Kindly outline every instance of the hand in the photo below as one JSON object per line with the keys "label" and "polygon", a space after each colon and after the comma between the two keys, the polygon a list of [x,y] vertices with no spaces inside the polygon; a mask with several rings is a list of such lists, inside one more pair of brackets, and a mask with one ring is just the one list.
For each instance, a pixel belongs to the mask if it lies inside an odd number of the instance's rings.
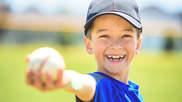
{"label": "hand", "polygon": [[62,87],[66,84],[65,83],[63,79],[64,74],[65,66],[64,60],[62,56],[59,52],[52,48],[47,47],[41,48],[37,49],[26,57],[28,58],[26,59],[29,65],[29,67],[26,74],[27,74],[26,78],[28,86],[29,85],[34,86],[40,90],[44,91],[49,90],[51,90]]}
{"label": "hand", "polygon": [[65,83],[63,79],[63,75],[65,73],[63,73],[64,71],[60,69],[59,69],[57,74],[58,76],[56,80],[53,80],[50,73],[46,73],[46,79],[43,81],[41,73],[41,69],[40,69],[35,72],[30,69],[28,69],[26,75],[26,80],[27,84],[33,86],[42,91],[48,91],[63,87],[64,85],[65,87]]}

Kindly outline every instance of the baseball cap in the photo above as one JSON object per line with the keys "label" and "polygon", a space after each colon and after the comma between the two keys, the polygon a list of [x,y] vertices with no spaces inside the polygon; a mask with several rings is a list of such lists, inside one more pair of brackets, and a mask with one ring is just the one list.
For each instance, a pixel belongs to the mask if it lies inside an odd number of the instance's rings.
{"label": "baseball cap", "polygon": [[93,21],[93,20],[99,16],[106,14],[112,14],[117,15],[125,19],[126,20],[132,25],[136,28],[140,30],[141,31],[142,31],[142,27],[140,15],[138,5],[136,0],[92,0],[89,6],[87,14],[86,23],[84,27],[86,29],[84,30],[86,36],[88,29]]}

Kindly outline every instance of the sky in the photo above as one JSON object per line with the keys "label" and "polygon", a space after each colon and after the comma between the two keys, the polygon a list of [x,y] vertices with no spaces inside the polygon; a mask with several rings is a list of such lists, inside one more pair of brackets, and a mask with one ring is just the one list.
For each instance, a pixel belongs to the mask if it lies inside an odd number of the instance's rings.
{"label": "sky", "polygon": [[[61,10],[59,9],[64,9],[68,11],[70,13],[74,15],[86,15],[86,12],[89,4],[91,0],[3,0],[5,1],[4,3],[8,5],[12,8],[13,12],[18,12],[16,13],[23,12],[28,8],[31,7],[35,7],[39,9],[42,13],[54,14],[59,12]],[[153,5],[159,7],[167,12],[171,12],[174,13],[178,12],[182,12],[182,0],[137,0],[140,7],[142,8]]]}
{"label": "sky", "polygon": [[168,12],[174,13],[177,12],[182,12],[182,0],[139,0],[139,3],[141,7],[144,7],[152,5],[155,6],[159,7],[164,10]]}

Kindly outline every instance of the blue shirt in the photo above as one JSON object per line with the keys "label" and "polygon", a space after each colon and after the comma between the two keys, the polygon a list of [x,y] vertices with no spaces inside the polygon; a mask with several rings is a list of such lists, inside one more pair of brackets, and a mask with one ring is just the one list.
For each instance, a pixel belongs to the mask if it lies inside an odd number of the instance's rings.
{"label": "blue shirt", "polygon": [[[103,73],[99,72],[95,72],[93,73],[89,73],[96,81],[96,88],[95,95],[92,101],[89,102],[144,102],[144,101],[140,93],[139,92],[139,86],[136,84],[130,81],[128,81],[129,85],[126,84],[107,75]],[[77,96],[76,98],[76,102],[83,102],[85,101],[81,101]]]}

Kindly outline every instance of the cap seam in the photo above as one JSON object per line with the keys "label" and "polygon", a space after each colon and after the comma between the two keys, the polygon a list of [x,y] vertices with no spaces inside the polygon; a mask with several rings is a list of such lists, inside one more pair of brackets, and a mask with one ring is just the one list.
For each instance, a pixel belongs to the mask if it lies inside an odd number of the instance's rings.
{"label": "cap seam", "polygon": [[124,13],[125,14],[131,17],[137,21],[137,22],[141,24],[141,22],[134,17],[122,11],[112,10],[111,11]]}

